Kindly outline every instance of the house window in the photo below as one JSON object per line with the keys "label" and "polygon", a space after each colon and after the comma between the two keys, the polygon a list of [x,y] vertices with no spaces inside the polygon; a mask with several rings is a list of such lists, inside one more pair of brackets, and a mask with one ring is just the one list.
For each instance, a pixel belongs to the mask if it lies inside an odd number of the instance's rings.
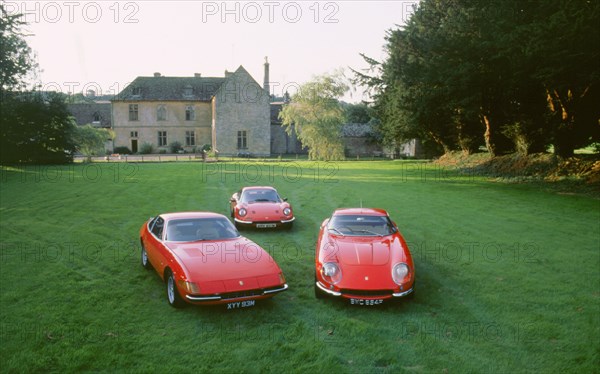
{"label": "house window", "polygon": [[166,121],[167,117],[166,105],[159,105],[157,108],[157,121]]}
{"label": "house window", "polygon": [[186,106],[186,108],[185,117],[186,121],[191,121],[195,120],[195,114],[194,107],[190,105],[191,106]]}
{"label": "house window", "polygon": [[187,146],[195,146],[195,132],[193,131],[186,131],[185,136],[186,147]]}
{"label": "house window", "polygon": [[238,131],[237,134],[237,148],[240,149],[247,149],[247,133],[244,129],[244,131]]}
{"label": "house window", "polygon": [[130,104],[129,107],[129,120],[132,121],[137,121],[138,119],[138,104]]}
{"label": "house window", "polygon": [[132,95],[137,96],[141,95],[141,87],[133,87],[132,90]]}
{"label": "house window", "polygon": [[93,123],[100,123],[101,119],[101,117],[99,113],[97,112],[96,111],[93,115]]}
{"label": "house window", "polygon": [[130,133],[130,137],[133,138],[137,138],[138,136],[138,131],[131,131]]}
{"label": "house window", "polygon": [[189,85],[188,85],[184,87],[184,96],[192,96],[193,92],[193,88]]}
{"label": "house window", "polygon": [[158,146],[166,146],[167,144],[167,132],[165,131],[158,131]]}

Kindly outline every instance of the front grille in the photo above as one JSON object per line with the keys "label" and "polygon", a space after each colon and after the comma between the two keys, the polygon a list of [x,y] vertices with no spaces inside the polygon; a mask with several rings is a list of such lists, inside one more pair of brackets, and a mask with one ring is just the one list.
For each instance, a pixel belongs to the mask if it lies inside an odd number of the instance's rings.
{"label": "front grille", "polygon": [[393,294],[393,290],[361,290],[345,289],[341,289],[341,293],[345,295],[354,296],[372,297],[373,296],[388,296]]}
{"label": "front grille", "polygon": [[253,297],[262,296],[269,291],[274,290],[285,290],[285,288],[282,289],[282,286],[274,286],[276,287],[271,287],[263,289],[258,289],[226,293],[220,294],[221,298],[225,300],[230,299]]}
{"label": "front grille", "polygon": [[235,292],[221,294],[222,299],[233,299],[237,298],[254,297],[263,295],[263,290],[261,289],[257,289],[259,290],[251,290]]}

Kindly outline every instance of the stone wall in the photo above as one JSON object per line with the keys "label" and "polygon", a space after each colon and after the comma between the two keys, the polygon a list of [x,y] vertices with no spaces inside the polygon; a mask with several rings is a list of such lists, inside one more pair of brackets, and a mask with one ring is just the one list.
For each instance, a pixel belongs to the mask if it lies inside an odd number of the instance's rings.
{"label": "stone wall", "polygon": [[271,152],[273,155],[290,154],[302,154],[307,153],[306,150],[302,150],[302,146],[295,133],[288,135],[284,128],[279,124],[275,124],[271,123]]}
{"label": "stone wall", "polygon": [[[169,144],[176,141],[180,142],[188,152],[193,151],[194,146],[186,146],[185,131],[194,131],[196,147],[200,147],[204,144],[211,144],[211,131],[212,115],[211,104],[206,102],[182,102],[112,102],[113,126],[116,135],[115,142],[115,147],[124,146],[131,149],[131,131],[137,131],[138,149],[145,143],[153,144],[155,151],[163,150],[170,152]],[[129,104],[138,104],[138,121],[129,121]],[[167,131],[167,145],[163,147],[158,147],[158,131]],[[164,105],[166,109],[166,120],[157,121],[157,110],[159,105]],[[194,107],[195,120],[186,121],[186,108],[189,104]]]}
{"label": "stone wall", "polygon": [[[214,111],[213,132],[213,147],[222,155],[236,155],[242,153],[248,153],[255,156],[270,156],[271,139],[269,97],[259,84],[255,81],[241,65],[222,85],[213,98]],[[237,138],[238,131],[246,131],[247,137],[247,149],[238,149]]]}
{"label": "stone wall", "polygon": [[364,157],[380,156],[383,152],[382,146],[374,141],[369,137],[344,137],[343,140],[345,151],[346,158],[347,157],[366,156]]}

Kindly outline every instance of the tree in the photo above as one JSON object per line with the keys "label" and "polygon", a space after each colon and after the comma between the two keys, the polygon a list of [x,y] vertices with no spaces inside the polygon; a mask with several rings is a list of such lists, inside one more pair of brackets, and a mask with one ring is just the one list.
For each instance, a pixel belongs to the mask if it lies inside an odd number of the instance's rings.
{"label": "tree", "polygon": [[552,142],[557,153],[566,156],[572,154],[575,147],[585,146],[599,139],[600,97],[600,33],[596,32],[600,19],[600,2],[584,0],[515,1],[491,2],[484,0],[422,0],[405,26],[388,31],[386,38],[387,57],[382,63],[362,55],[370,66],[366,74],[355,71],[355,81],[368,86],[372,91],[376,116],[381,120],[387,142],[414,136],[435,141],[446,152],[457,148],[468,154],[484,143],[492,156],[517,151],[524,154],[542,151]]}
{"label": "tree", "polygon": [[27,74],[37,68],[37,64],[32,56],[32,52],[24,38],[25,35],[20,28],[24,25],[20,14],[10,15],[6,12],[4,5],[0,2],[0,89],[2,94],[10,90],[15,90],[24,87],[24,80]]}
{"label": "tree", "polygon": [[25,92],[26,83],[25,78],[27,74],[32,72],[37,68],[37,64],[34,60],[30,49],[25,40],[21,29],[24,24],[21,20],[21,15],[9,15],[1,2],[0,5],[0,99],[1,103],[0,118],[0,163],[4,164],[21,163],[62,163],[71,161],[75,148],[71,138],[73,124],[66,106],[64,95],[48,93],[44,94],[37,92]]}
{"label": "tree", "polygon": [[0,163],[4,164],[25,163],[51,164],[71,162],[75,147],[72,137],[74,123],[64,101],[64,95],[49,93],[45,95],[35,92],[28,92],[24,93],[9,93],[5,94],[0,113]]}
{"label": "tree", "polygon": [[600,2],[583,0],[548,0],[537,5],[535,20],[524,30],[530,35],[525,45],[526,50],[531,59],[536,61],[537,67],[533,73],[543,86],[548,110],[546,128],[551,134],[551,141],[557,154],[564,156],[571,156],[576,148],[600,141],[600,66],[600,33],[597,28],[600,23]]}
{"label": "tree", "polygon": [[341,129],[345,119],[344,112],[338,100],[348,89],[348,85],[343,80],[341,73],[319,76],[301,86],[298,92],[292,96],[291,102],[284,107],[279,116],[286,131],[290,134],[295,131],[302,145],[309,149],[309,158],[315,160],[340,160],[344,158],[344,145],[341,138]]}
{"label": "tree", "polygon": [[359,123],[363,124],[368,123],[372,120],[370,108],[364,103],[355,104],[347,103],[341,103],[345,113],[345,123]]}
{"label": "tree", "polygon": [[104,150],[105,142],[113,138],[114,134],[111,130],[102,128],[96,128],[89,124],[82,126],[75,126],[73,132],[73,142],[78,152],[89,158],[101,154]]}

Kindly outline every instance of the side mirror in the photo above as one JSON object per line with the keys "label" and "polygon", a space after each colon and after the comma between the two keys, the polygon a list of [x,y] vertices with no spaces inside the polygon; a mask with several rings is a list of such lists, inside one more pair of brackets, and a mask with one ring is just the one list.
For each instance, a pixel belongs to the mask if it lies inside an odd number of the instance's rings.
{"label": "side mirror", "polygon": [[288,198],[283,198],[283,201],[286,202],[288,201]]}
{"label": "side mirror", "polygon": [[330,219],[328,218],[324,220],[321,225],[321,228],[325,227],[328,223]]}
{"label": "side mirror", "polygon": [[234,203],[234,202],[238,201],[233,197],[231,199],[230,197],[230,202]]}

